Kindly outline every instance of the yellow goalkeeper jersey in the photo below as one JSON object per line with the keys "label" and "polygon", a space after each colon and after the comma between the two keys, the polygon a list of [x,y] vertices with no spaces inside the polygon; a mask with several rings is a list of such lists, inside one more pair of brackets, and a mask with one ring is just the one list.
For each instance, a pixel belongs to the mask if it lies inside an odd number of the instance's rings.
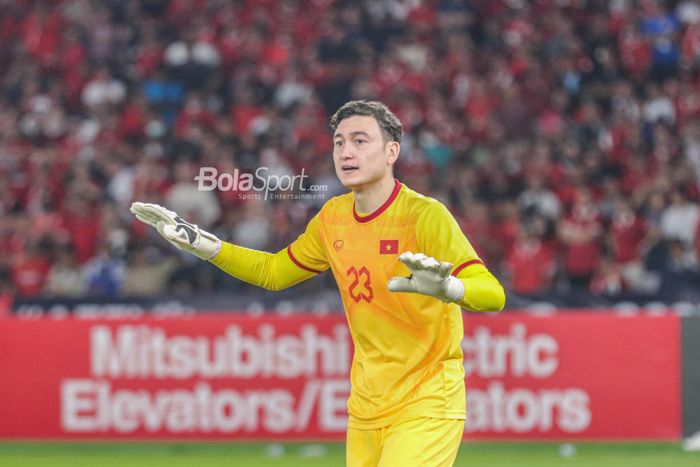
{"label": "yellow goalkeeper jersey", "polygon": [[[391,197],[376,212],[363,216],[355,211],[353,193],[330,199],[309,223],[305,232],[283,252],[273,256],[227,244],[213,262],[237,277],[273,289],[285,287],[330,268],[338,284],[355,348],[351,372],[351,393],[348,403],[349,425],[356,428],[374,429],[414,417],[429,417],[445,419],[465,419],[466,407],[462,349],[463,327],[460,305],[475,310],[494,310],[503,308],[503,289],[485,267],[445,206],[436,200],[419,194],[397,181]],[[389,292],[387,283],[393,276],[408,276],[411,271],[397,259],[405,251],[420,252],[454,265],[453,274],[465,282],[465,298],[461,304],[448,303],[421,294]],[[247,273],[240,274],[241,266],[248,266]],[[289,261],[296,266],[298,274],[291,273],[293,267]]]}

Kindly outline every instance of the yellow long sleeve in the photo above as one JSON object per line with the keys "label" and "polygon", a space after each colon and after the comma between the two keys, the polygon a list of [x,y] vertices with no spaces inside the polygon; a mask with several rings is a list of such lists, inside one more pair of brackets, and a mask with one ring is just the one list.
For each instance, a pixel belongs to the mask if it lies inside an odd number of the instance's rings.
{"label": "yellow long sleeve", "polygon": [[495,276],[489,272],[483,264],[473,264],[461,270],[456,277],[463,282],[465,289],[465,294],[463,299],[458,304],[463,308],[474,311],[495,312],[502,310],[505,305],[505,293],[503,287]]}
{"label": "yellow long sleeve", "polygon": [[281,250],[275,254],[246,248],[223,241],[221,250],[217,256],[209,261],[230,275],[248,283],[262,287],[266,289],[275,291],[288,288],[312,277],[318,273],[300,268],[290,257],[287,250]]}

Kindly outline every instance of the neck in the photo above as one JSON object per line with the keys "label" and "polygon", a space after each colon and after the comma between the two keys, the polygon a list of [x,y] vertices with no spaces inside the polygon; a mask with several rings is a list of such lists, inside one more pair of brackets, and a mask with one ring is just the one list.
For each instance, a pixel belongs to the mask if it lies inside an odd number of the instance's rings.
{"label": "neck", "polygon": [[388,200],[395,187],[395,178],[392,176],[383,179],[374,184],[355,189],[353,190],[355,207],[357,212],[363,214],[370,214],[379,208],[382,204]]}

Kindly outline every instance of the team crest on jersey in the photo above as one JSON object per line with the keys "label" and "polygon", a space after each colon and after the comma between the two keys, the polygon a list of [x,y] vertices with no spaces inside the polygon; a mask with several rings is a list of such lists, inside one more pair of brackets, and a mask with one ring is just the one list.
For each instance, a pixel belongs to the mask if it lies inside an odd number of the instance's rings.
{"label": "team crest on jersey", "polygon": [[386,254],[398,254],[398,240],[380,240],[379,247],[379,253],[383,255]]}
{"label": "team crest on jersey", "polygon": [[344,245],[344,244],[343,240],[336,240],[333,242],[333,246],[336,251],[341,251]]}

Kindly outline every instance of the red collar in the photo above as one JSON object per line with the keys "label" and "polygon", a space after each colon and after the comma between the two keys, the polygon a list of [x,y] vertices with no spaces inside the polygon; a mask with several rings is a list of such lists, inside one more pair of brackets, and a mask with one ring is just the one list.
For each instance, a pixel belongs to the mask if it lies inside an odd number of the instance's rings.
{"label": "red collar", "polygon": [[353,213],[355,220],[361,223],[365,223],[370,221],[374,219],[380,215],[389,208],[389,207],[397,197],[401,189],[401,183],[395,178],[395,186],[390,196],[382,205],[369,215],[364,216],[360,216],[357,212],[353,202]]}

